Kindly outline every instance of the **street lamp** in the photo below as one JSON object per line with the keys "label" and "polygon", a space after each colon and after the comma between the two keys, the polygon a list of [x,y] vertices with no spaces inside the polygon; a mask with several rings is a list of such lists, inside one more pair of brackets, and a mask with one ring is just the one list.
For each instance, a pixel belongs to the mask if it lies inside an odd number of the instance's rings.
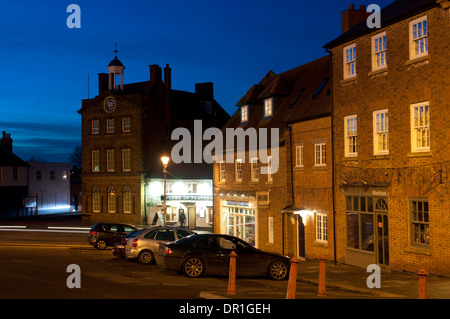
{"label": "street lamp", "polygon": [[166,226],[166,179],[167,169],[168,163],[170,159],[168,156],[162,156],[161,159],[163,165],[164,179],[164,193],[163,212],[163,226]]}

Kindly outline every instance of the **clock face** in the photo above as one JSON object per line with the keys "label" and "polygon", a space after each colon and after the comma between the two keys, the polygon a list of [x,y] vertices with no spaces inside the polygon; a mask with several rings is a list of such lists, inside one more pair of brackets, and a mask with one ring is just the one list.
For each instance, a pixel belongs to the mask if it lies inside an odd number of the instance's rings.
{"label": "clock face", "polygon": [[104,108],[105,107],[106,112],[113,112],[115,108],[116,104],[115,98],[109,97],[105,100]]}

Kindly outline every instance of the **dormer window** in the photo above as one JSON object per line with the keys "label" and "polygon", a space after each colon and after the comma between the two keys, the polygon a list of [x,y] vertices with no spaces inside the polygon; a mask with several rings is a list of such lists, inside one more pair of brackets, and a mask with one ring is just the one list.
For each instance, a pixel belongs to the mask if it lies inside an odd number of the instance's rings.
{"label": "dormer window", "polygon": [[269,98],[264,100],[264,117],[268,117],[272,115],[273,111],[273,103],[272,98]]}
{"label": "dormer window", "polygon": [[241,107],[241,123],[243,122],[247,122],[248,120],[248,105],[246,105]]}

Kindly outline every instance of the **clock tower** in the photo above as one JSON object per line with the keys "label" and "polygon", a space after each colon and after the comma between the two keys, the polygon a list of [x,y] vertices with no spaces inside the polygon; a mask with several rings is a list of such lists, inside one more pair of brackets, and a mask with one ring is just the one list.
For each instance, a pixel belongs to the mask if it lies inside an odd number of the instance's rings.
{"label": "clock tower", "polygon": [[121,61],[117,58],[117,46],[114,52],[116,53],[116,54],[115,58],[111,61],[107,67],[109,71],[109,80],[108,89],[112,91],[124,90],[123,89],[123,71],[125,68]]}

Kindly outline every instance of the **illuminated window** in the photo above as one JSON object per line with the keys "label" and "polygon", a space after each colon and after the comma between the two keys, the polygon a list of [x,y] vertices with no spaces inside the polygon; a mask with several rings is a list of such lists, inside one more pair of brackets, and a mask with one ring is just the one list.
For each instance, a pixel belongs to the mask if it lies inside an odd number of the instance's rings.
{"label": "illuminated window", "polygon": [[251,181],[255,182],[259,181],[259,170],[258,159],[256,158],[252,158],[251,161]]}
{"label": "illuminated window", "polygon": [[226,177],[225,176],[225,172],[226,172],[225,170],[226,168],[224,160],[223,162],[222,160],[219,164],[219,182],[225,182]]}
{"label": "illuminated window", "polygon": [[241,122],[247,122],[248,120],[248,105],[246,105],[241,107]]}
{"label": "illuminated window", "polygon": [[377,35],[373,37],[372,38],[372,70],[376,70],[381,69],[387,67],[387,41],[386,32]]}
{"label": "illuminated window", "polygon": [[316,143],[318,144],[314,144],[315,152],[315,166],[325,166],[326,164],[326,143]]}
{"label": "illuminated window", "polygon": [[267,117],[272,115],[273,111],[273,102],[272,98],[269,98],[264,100],[264,116]]}
{"label": "illuminated window", "polygon": [[237,159],[235,163],[235,181],[237,182],[241,182],[242,180],[242,161],[241,159]]}
{"label": "illuminated window", "polygon": [[113,187],[110,187],[108,190],[107,199],[108,209],[108,213],[115,213],[116,211],[116,193]]}
{"label": "illuminated window", "polygon": [[123,118],[122,121],[122,132],[131,132],[131,118]]}
{"label": "illuminated window", "polygon": [[131,171],[131,149],[123,149],[122,152],[122,168],[124,172],[128,172]]}
{"label": "illuminated window", "polygon": [[100,196],[99,189],[96,187],[95,187],[92,192],[92,208],[93,212],[100,212]]}
{"label": "illuminated window", "polygon": [[115,150],[107,150],[107,171],[110,172],[114,172],[115,168]]}
{"label": "illuminated window", "polygon": [[373,112],[374,148],[374,155],[386,154],[390,153],[389,152],[389,129],[388,114],[388,110],[381,110]]}
{"label": "illuminated window", "polygon": [[93,120],[91,124],[92,125],[91,129],[91,133],[94,134],[99,134],[100,132],[99,124],[99,120]]}
{"label": "illuminated window", "polygon": [[327,242],[328,237],[327,236],[327,215],[325,214],[316,213],[316,241],[325,242]]}
{"label": "illuminated window", "polygon": [[427,199],[415,199],[410,201],[410,217],[411,225],[410,223],[411,231],[411,245],[426,248],[428,248],[430,243],[429,220],[429,207]]}
{"label": "illuminated window", "polygon": [[412,59],[428,55],[428,31],[427,16],[425,16],[410,22],[409,26],[410,42],[410,59]]}
{"label": "illuminated window", "polygon": [[344,66],[344,79],[350,78],[356,76],[356,44],[352,44],[344,48],[343,52]]}
{"label": "illuminated window", "polygon": [[345,148],[345,156],[349,157],[356,156],[357,156],[357,117],[356,115],[352,115],[344,118],[344,122]]}
{"label": "illuminated window", "polygon": [[304,156],[303,152],[304,150],[303,145],[299,145],[295,147],[296,159],[295,163],[295,167],[303,167],[304,165]]}
{"label": "illuminated window", "polygon": [[95,172],[99,172],[100,170],[100,151],[98,150],[93,150],[92,153],[92,171]]}
{"label": "illuminated window", "polygon": [[107,133],[115,133],[115,119],[107,119]]}
{"label": "illuminated window", "polygon": [[123,209],[124,213],[131,213],[132,211],[132,200],[131,191],[129,187],[125,187],[123,193]]}
{"label": "illuminated window", "polygon": [[429,102],[424,102],[411,105],[411,144],[412,152],[429,151],[430,149],[430,119]]}

